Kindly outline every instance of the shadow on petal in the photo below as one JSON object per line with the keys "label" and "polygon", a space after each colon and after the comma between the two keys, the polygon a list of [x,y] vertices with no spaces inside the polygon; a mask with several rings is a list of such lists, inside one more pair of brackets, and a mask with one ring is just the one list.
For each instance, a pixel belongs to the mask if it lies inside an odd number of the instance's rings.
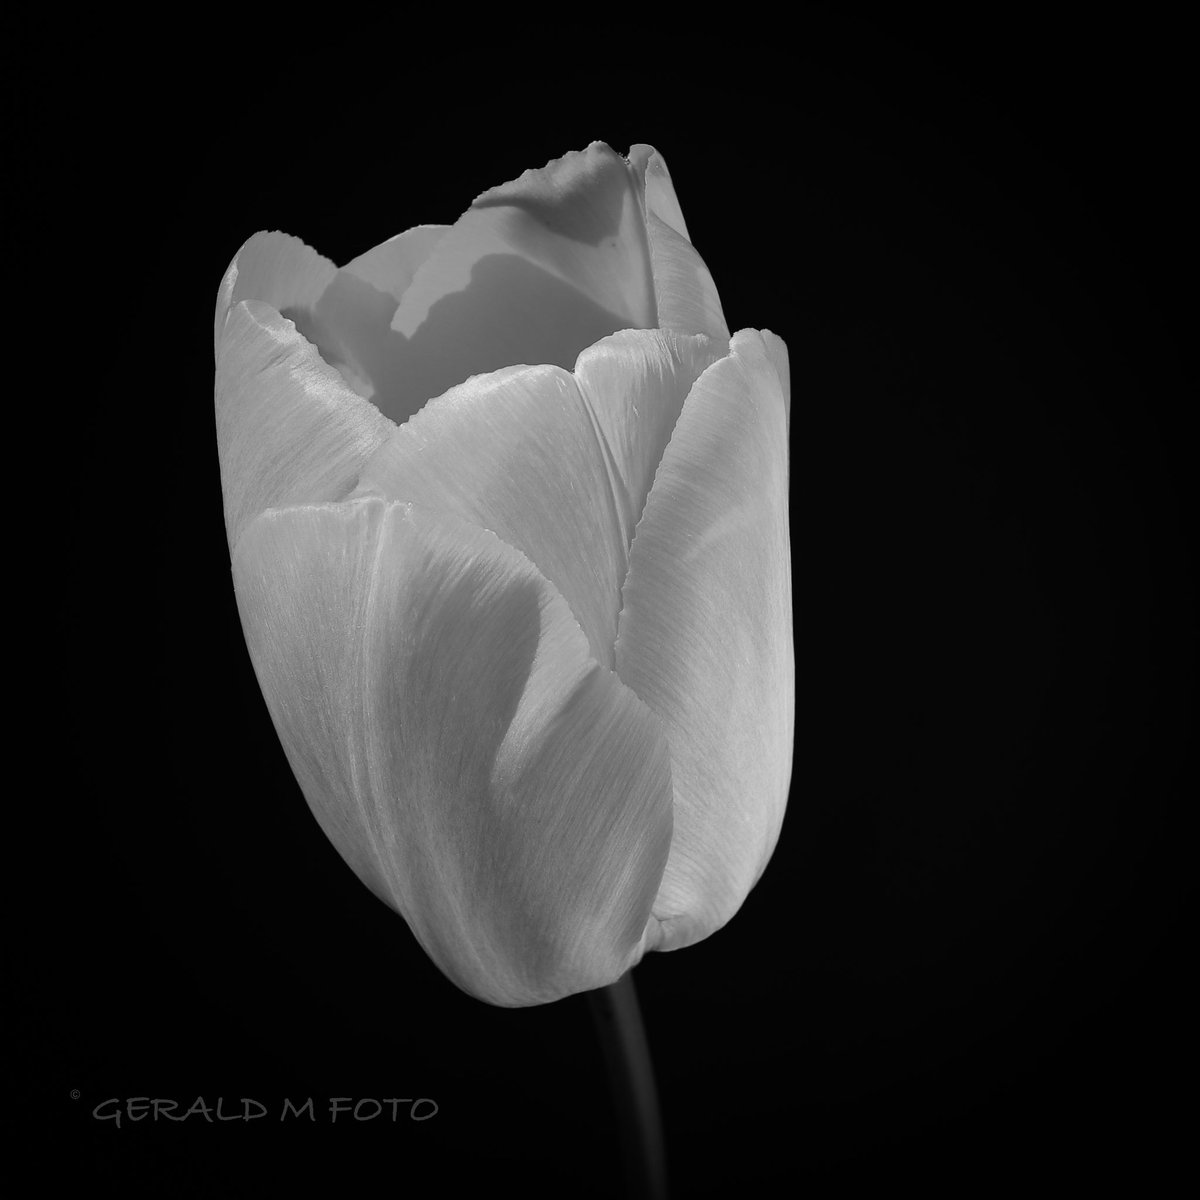
{"label": "shadow on petal", "polygon": [[283,313],[356,390],[399,426],[431,400],[473,375],[489,373],[515,364],[556,365],[571,371],[579,354],[597,341],[626,326],[628,320],[598,304],[576,288],[518,255],[492,254],[475,262],[467,288],[439,298],[410,338],[390,327],[398,301],[347,271],[339,272],[314,309],[290,308]]}
{"label": "shadow on petal", "polygon": [[542,191],[527,190],[516,184],[495,189],[474,201],[472,209],[509,208],[520,210],[525,216],[525,220],[509,222],[509,234],[515,245],[538,252],[547,230],[566,238],[595,247],[619,236],[625,201],[630,185],[623,164],[614,169],[597,172],[580,171],[572,177],[561,179],[556,187]]}

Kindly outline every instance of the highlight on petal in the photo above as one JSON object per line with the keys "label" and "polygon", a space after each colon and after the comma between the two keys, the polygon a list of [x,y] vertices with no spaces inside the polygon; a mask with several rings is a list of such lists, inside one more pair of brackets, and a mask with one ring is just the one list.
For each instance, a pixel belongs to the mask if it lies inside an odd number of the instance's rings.
{"label": "highlight on petal", "polygon": [[231,549],[250,520],[269,507],[342,499],[355,487],[362,467],[393,430],[393,426],[374,406],[354,393],[293,325],[267,304],[256,300],[237,302],[229,311],[218,346],[215,392],[217,437],[227,531]]}
{"label": "highlight on petal", "polygon": [[790,368],[789,357],[786,345],[780,337],[769,330],[763,329],[761,335],[766,349],[779,381],[784,403],[786,421],[790,430]]}
{"label": "highlight on petal", "polygon": [[775,367],[779,360],[756,330],[743,330],[733,337],[729,354],[702,374],[688,397],[658,471],[632,545],[616,650],[617,673],[663,721],[671,751],[675,814],[673,843],[653,912],[660,924],[658,949],[674,949],[705,937],[728,921],[766,865],[778,837],[790,784],[794,722],[794,666],[787,494],[788,454],[784,392]]}
{"label": "highlight on petal", "polygon": [[658,327],[685,333],[701,333],[727,343],[729,334],[716,286],[704,261],[692,245],[665,161],[652,146],[637,144],[630,149],[629,164],[642,196],[654,283]]}
{"label": "highlight on petal", "polygon": [[625,331],[597,343],[579,357],[574,375],[554,366],[525,367],[475,377],[433,401],[394,433],[363,469],[357,493],[413,502],[487,528],[528,557],[563,596],[588,639],[593,658],[611,668],[629,545],[656,469],[683,403],[696,378],[721,352],[710,339],[652,331]]}
{"label": "highlight on petal", "polygon": [[559,594],[522,555],[485,530],[408,505],[372,499],[267,512],[246,529],[233,556],[239,608],[260,684],[293,770],[319,823],[360,878],[398,910],[437,965],[464,990],[497,1005],[533,1005],[613,982],[637,960],[671,840],[671,785],[668,753],[659,722],[628,688],[589,657],[585,638]]}

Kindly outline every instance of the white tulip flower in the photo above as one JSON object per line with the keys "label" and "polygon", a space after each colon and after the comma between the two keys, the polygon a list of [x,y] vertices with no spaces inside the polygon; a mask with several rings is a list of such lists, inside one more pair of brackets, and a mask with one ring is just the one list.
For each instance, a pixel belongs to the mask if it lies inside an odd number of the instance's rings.
{"label": "white tulip flower", "polygon": [[726,924],[763,871],[779,836],[793,765],[794,686],[788,500],[789,369],[785,344],[768,330],[728,333],[712,277],[692,245],[664,160],[650,146],[634,145],[626,159],[599,142],[481,195],[453,226],[416,226],[339,268],[291,236],[259,232],[239,250],[220,287],[216,316],[216,423],[227,529],[239,612],[258,680],[291,767],[322,829],[365,884],[400,913],[439,968],[463,990],[497,1005],[533,1005],[615,982],[649,950],[685,947]]}

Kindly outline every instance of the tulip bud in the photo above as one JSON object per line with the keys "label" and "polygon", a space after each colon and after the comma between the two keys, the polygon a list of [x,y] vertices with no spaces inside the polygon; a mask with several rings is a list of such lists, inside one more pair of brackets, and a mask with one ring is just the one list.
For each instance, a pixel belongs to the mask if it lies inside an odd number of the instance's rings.
{"label": "tulip bud", "polygon": [[240,249],[220,287],[216,316],[216,411],[224,506],[239,611],[255,671],[289,763],[320,826],[365,884],[402,915],[433,961],[463,990],[497,1005],[535,1005],[614,982],[649,950],[685,947],[728,922],[765,867],[779,835],[790,779],[795,707],[787,498],[789,378],[785,343],[768,331],[728,332],[711,276],[692,244],[664,161],[650,146],[634,146],[626,160],[599,142],[481,195],[454,226],[416,226],[340,268],[289,235],[259,232]]}

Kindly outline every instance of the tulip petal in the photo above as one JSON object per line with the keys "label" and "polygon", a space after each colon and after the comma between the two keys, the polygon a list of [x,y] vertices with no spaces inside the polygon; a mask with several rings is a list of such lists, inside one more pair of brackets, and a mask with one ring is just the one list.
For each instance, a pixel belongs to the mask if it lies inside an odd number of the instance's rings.
{"label": "tulip petal", "polygon": [[630,149],[629,165],[642,195],[654,283],[658,327],[686,333],[701,333],[728,342],[729,333],[716,287],[706,265],[691,243],[665,160],[652,146],[637,144]]}
{"label": "tulip petal", "polygon": [[230,308],[243,300],[262,301],[286,315],[311,312],[336,272],[336,266],[299,239],[277,231],[256,233],[239,249],[219,288],[215,327],[217,345]]}
{"label": "tulip petal", "polygon": [[411,228],[391,238],[347,263],[342,269],[348,272],[399,302],[419,267],[427,260],[450,227],[443,225],[422,225]]}
{"label": "tulip petal", "polygon": [[592,656],[611,668],[629,546],[658,462],[693,381],[721,352],[710,339],[652,331],[624,331],[591,347],[579,358],[574,375],[554,366],[516,368],[473,378],[434,401],[395,432],[363,470],[357,495],[373,494],[416,503],[487,528],[528,557],[563,596],[588,638]]}
{"label": "tulip petal", "polygon": [[761,335],[780,384],[785,408],[785,420],[790,431],[790,368],[789,357],[786,345],[780,337],[769,330],[763,329]]}
{"label": "tulip petal", "polygon": [[691,240],[665,160],[652,146],[645,144],[635,144],[629,149],[628,162],[642,191],[645,210],[651,211],[685,239]]}
{"label": "tulip petal", "polygon": [[408,342],[391,331],[391,321],[399,302],[417,270],[439,244],[448,226],[416,226],[355,258],[332,277],[312,310],[295,318],[304,335],[317,347],[323,359],[337,370],[356,393],[369,400],[392,420],[400,424],[432,395],[443,389],[436,380],[429,384],[412,371]]}
{"label": "tulip petal", "polygon": [[372,404],[355,394],[295,326],[266,303],[255,300],[235,302],[224,322],[217,355],[215,393],[217,437],[229,546],[235,546],[245,526],[265,508],[342,499],[353,489],[364,464],[395,428]]}
{"label": "tulip petal", "polygon": [[315,817],[350,865],[401,913],[436,964],[465,991],[498,1005],[533,1005],[613,982],[638,959],[671,838],[670,762],[660,724],[628,688],[589,657],[585,638],[561,597],[524,557],[487,531],[408,505],[369,499],[265,513],[246,530],[234,553],[235,582],[248,645],[279,736]]}
{"label": "tulip petal", "polygon": [[671,750],[675,810],[674,841],[653,913],[661,925],[659,949],[677,948],[706,936],[729,920],[765,867],[778,837],[790,782],[794,717],[794,670],[787,493],[788,456],[784,394],[771,351],[757,332],[745,329],[732,338],[729,355],[708,369],[691,390],[659,468],[631,548],[616,650],[617,673],[663,720]]}
{"label": "tulip petal", "polygon": [[574,373],[578,387],[589,404],[622,486],[618,491],[624,501],[622,516],[627,551],[656,472],[691,387],[704,370],[726,353],[726,345],[704,335],[687,335],[664,330],[627,330],[613,335],[588,348],[577,360]]}
{"label": "tulip petal", "polygon": [[570,153],[538,169],[528,170],[516,180],[481,193],[418,272],[395,317],[394,328],[410,336],[422,324],[436,300],[467,285],[471,270],[485,254],[518,255],[570,284],[611,314],[617,322],[607,333],[623,327],[654,326],[653,290],[637,192],[623,159],[603,143],[595,142],[583,151]]}

